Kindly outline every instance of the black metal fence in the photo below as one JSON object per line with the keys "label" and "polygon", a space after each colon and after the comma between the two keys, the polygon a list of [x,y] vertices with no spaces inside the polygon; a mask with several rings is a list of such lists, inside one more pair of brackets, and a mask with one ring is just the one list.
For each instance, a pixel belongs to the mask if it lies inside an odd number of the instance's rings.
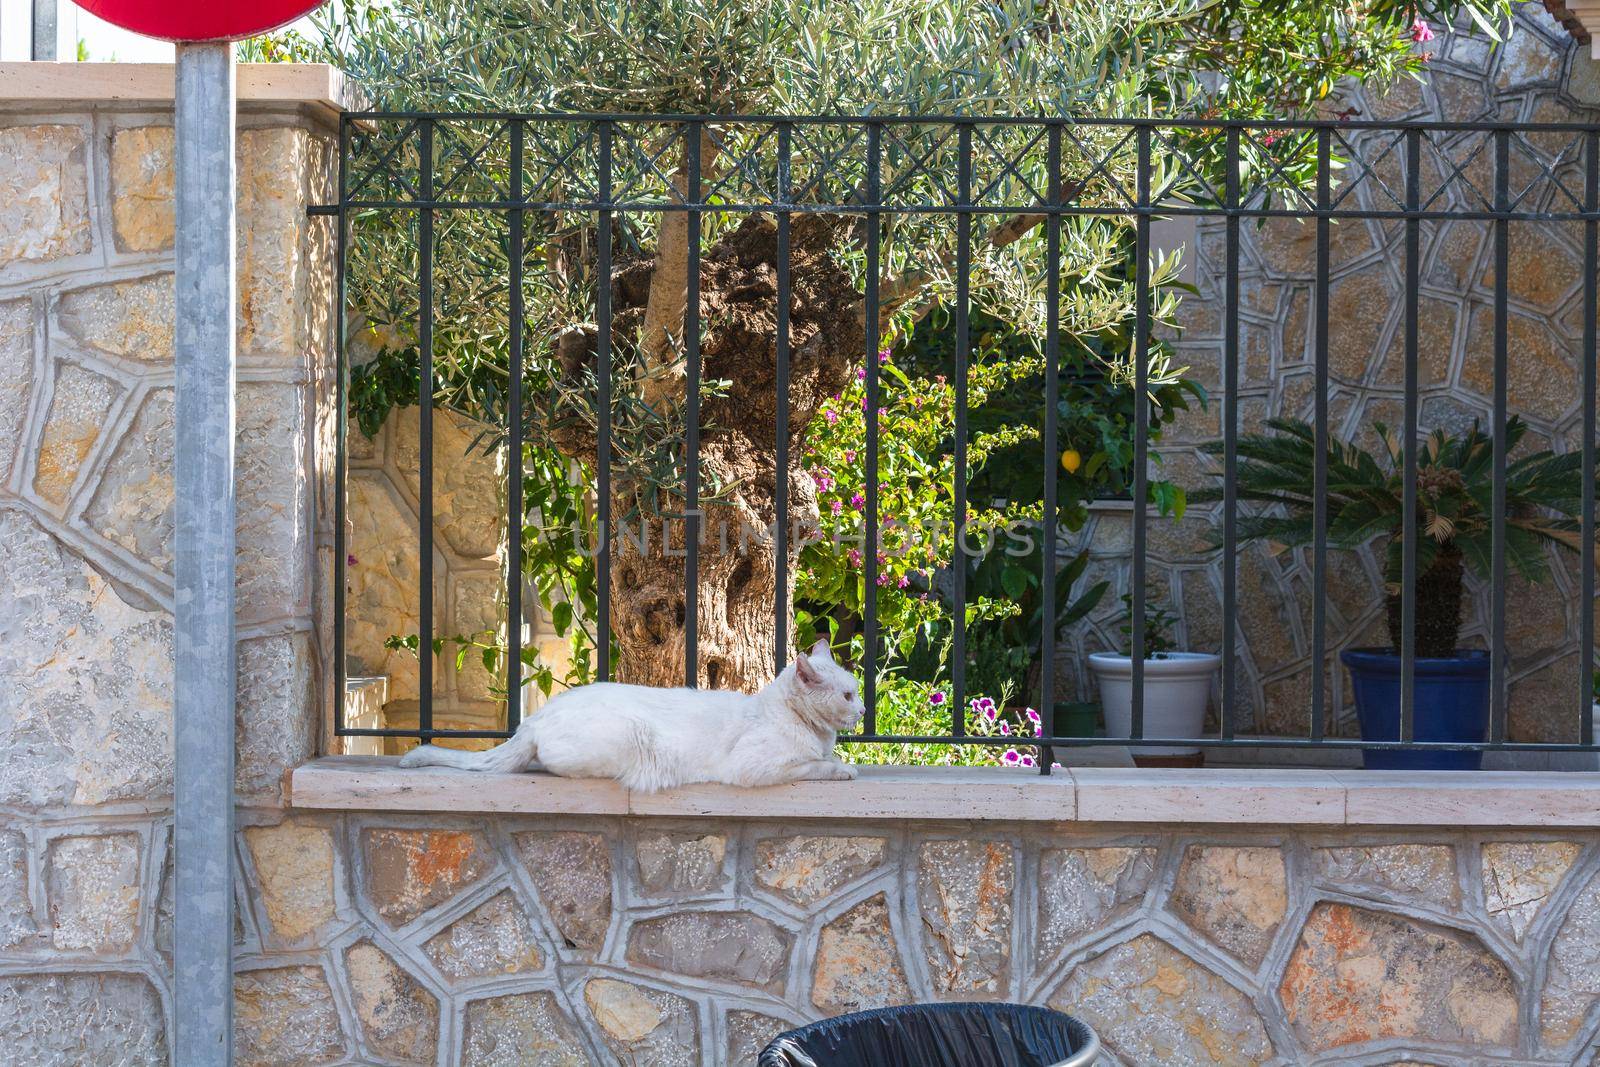
{"label": "black metal fence", "polygon": [[[806,213],[846,214],[867,220],[861,272],[866,323],[880,321],[881,223],[890,216],[954,216],[949,311],[955,334],[955,517],[967,514],[967,352],[976,219],[1042,216],[1045,299],[1042,514],[1056,514],[1063,225],[1089,216],[1128,220],[1134,238],[1134,501],[1146,499],[1149,439],[1148,364],[1152,344],[1151,225],[1158,218],[1218,219],[1222,241],[1221,480],[1222,663],[1216,735],[1197,739],[1144,736],[1144,657],[1134,656],[1131,737],[1066,737],[1046,718],[1040,766],[1048,774],[1050,746],[1135,745],[1595,750],[1593,711],[1597,265],[1600,254],[1600,126],[1542,123],[1383,123],[1355,120],[1273,122],[891,117],[787,117],[370,113],[344,115],[339,148],[339,203],[312,210],[338,223],[341,448],[337,478],[345,484],[346,260],[353,224],[380,213],[400,213],[414,221],[416,274],[387,280],[416,293],[418,349],[433,352],[436,227],[453,212],[481,212],[503,220],[509,245],[506,306],[481,311],[507,317],[511,349],[506,411],[524,409],[524,242],[531,217],[582,219],[592,251],[598,402],[595,499],[601,531],[612,528],[612,256],[619,218],[684,213],[689,223],[687,294],[682,340],[686,363],[686,679],[697,678],[700,438],[701,234],[707,220],[758,212],[775,217],[780,251],[776,284],[777,596],[775,666],[783,667],[790,638],[787,511],[791,280],[786,260],[791,222]],[[1319,682],[1329,664],[1327,494],[1331,225],[1365,219],[1399,225],[1404,282],[1403,529],[1417,529],[1419,448],[1419,278],[1424,224],[1481,223],[1492,232],[1494,290],[1490,725],[1482,743],[1414,740],[1417,537],[1402,538],[1402,714],[1399,740],[1379,743],[1332,735],[1323,684],[1309,685],[1309,730],[1300,737],[1237,737],[1236,644],[1241,343],[1241,228],[1282,217],[1315,227],[1313,321],[1316,534],[1311,547],[1311,654]],[[1582,235],[1581,502],[1573,529],[1579,551],[1579,656],[1569,689],[1576,742],[1509,742],[1506,627],[1507,523],[1508,312],[1509,234],[1513,223],[1579,227]],[[417,729],[356,729],[338,721],[337,734],[418,737],[508,737],[520,714],[521,583],[507,584],[507,730],[436,730],[432,718],[434,583],[432,568],[434,368],[426,357],[420,366],[420,721]],[[1020,739],[974,736],[965,729],[964,613],[955,611],[950,731],[934,737],[893,737],[877,733],[874,687],[881,637],[874,597],[864,602],[866,721],[857,741],[1010,744]],[[878,330],[869,327],[860,338],[866,393],[866,588],[874,587],[880,531]],[[1132,509],[1131,649],[1144,648],[1148,509]],[[610,678],[610,552],[596,554],[598,676]],[[1047,520],[1040,585],[1044,604],[1055,603],[1057,531]],[[1057,634],[1045,625],[1039,652],[1041,692],[1053,694]],[[340,684],[343,691],[345,586],[341,572],[334,582]],[[515,531],[522,517],[521,481],[510,477],[506,517]],[[701,144],[708,136],[721,157],[714,180],[701,172]],[[507,455],[520,457],[525,431],[519,418],[505,426]],[[336,561],[345,566],[345,499],[338,499]],[[964,567],[952,571],[956,604],[964,603]],[[519,538],[510,537],[510,574],[520,574]]]}

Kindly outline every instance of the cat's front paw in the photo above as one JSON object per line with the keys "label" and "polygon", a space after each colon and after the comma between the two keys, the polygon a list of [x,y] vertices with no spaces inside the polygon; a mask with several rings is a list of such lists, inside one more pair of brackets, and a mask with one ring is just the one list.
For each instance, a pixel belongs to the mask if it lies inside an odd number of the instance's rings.
{"label": "cat's front paw", "polygon": [[856,767],[852,765],[841,762],[835,765],[835,769],[834,780],[850,781],[858,779],[858,771]]}

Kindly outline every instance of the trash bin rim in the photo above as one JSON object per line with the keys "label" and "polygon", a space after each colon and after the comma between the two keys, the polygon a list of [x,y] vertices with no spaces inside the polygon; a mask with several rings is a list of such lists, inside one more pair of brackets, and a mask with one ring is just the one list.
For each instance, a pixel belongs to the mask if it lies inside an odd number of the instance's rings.
{"label": "trash bin rim", "polygon": [[776,1035],[766,1048],[770,1048],[782,1039],[821,1023],[837,1023],[917,1012],[937,1014],[950,1014],[972,1009],[990,1010],[1002,1007],[1014,1009],[1027,1013],[1040,1013],[1065,1018],[1076,1024],[1088,1036],[1083,1046],[1064,1059],[1053,1062],[1045,1067],[1091,1067],[1104,1051],[1096,1030],[1079,1017],[1044,1006],[996,1001],[967,1001],[908,1004],[869,1009],[826,1017]]}

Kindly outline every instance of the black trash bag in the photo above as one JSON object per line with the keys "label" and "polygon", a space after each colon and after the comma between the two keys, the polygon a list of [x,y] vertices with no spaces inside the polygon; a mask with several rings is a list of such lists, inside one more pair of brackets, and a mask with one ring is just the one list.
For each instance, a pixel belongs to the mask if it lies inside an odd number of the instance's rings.
{"label": "black trash bag", "polygon": [[988,1003],[951,1003],[885,1008],[835,1017],[780,1034],[759,1054],[758,1067],[1050,1067],[1093,1063],[1100,1044],[1088,1026],[1070,1016],[1041,1007]]}

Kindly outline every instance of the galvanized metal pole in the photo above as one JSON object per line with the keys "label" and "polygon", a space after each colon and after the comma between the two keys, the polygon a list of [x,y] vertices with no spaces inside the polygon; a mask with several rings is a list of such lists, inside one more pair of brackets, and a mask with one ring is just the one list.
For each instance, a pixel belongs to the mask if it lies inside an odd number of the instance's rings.
{"label": "galvanized metal pole", "polygon": [[31,57],[33,61],[56,61],[58,57],[58,15],[57,0],[32,0]]}
{"label": "galvanized metal pole", "polygon": [[177,45],[176,120],[176,203],[175,710],[176,757],[175,780],[174,1062],[189,1067],[226,1067],[232,1060],[232,867],[235,694],[234,562],[235,556],[234,448],[235,432],[235,74],[231,43]]}

